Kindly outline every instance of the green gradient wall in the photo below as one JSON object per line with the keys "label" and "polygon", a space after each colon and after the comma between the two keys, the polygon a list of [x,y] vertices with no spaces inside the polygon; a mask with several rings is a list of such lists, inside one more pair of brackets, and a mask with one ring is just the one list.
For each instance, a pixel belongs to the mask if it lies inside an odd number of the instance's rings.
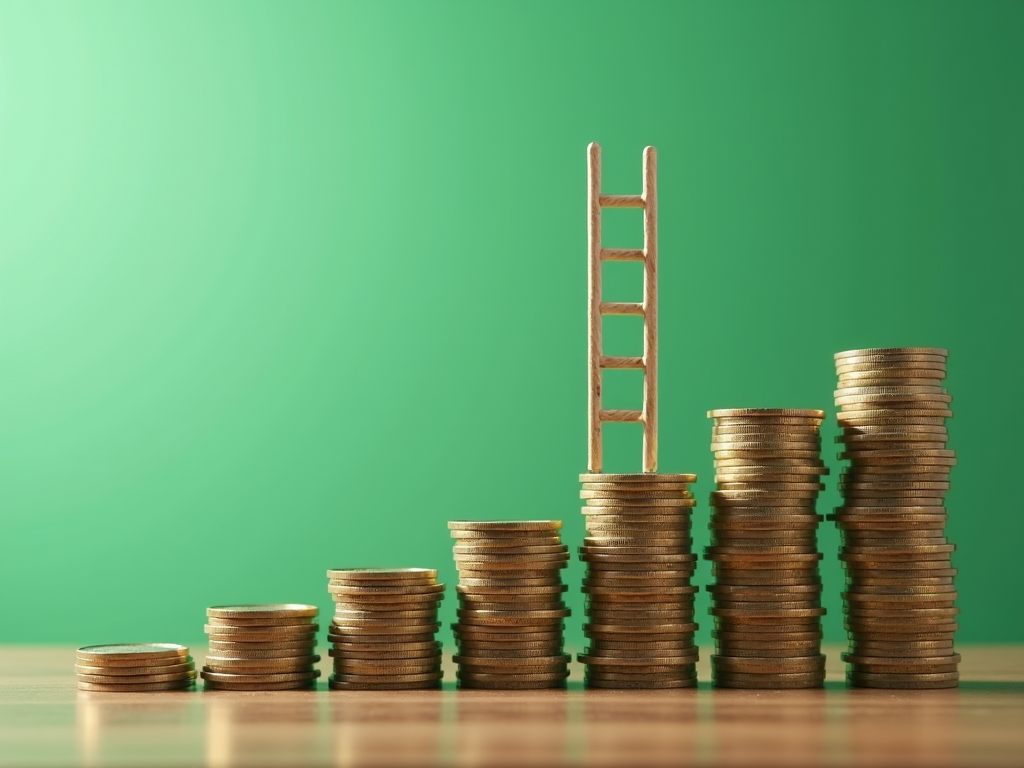
{"label": "green gradient wall", "polygon": [[[949,535],[959,546],[962,641],[1024,641],[1024,615],[1006,602],[1024,583],[1024,520],[1019,501],[1024,263],[1024,2],[543,3],[435,2],[0,3],[0,616],[0,642],[202,641],[205,606],[224,602],[312,601],[329,611],[325,568],[372,565],[434,566],[454,586],[447,519],[560,517],[573,550],[583,538],[577,477],[586,461],[585,145],[602,142],[607,192],[638,192],[642,146],[659,149],[661,232],[661,470],[697,472],[696,547],[705,546],[711,471],[709,407],[775,406],[828,409],[827,453],[835,472],[832,352],[869,345],[948,346],[952,444],[960,456],[949,498]],[[828,594],[827,640],[842,639],[837,533],[825,523],[821,537]],[[639,470],[639,429],[608,427],[606,471]],[[642,236],[638,210],[606,213],[606,244],[638,247]],[[639,299],[639,265],[613,264],[607,274],[608,300]],[[608,352],[639,354],[635,317],[607,320]],[[637,407],[641,393],[627,372],[610,373],[608,407]],[[581,566],[567,570],[574,611],[566,638],[581,641]],[[837,502],[834,473],[821,510]]]}

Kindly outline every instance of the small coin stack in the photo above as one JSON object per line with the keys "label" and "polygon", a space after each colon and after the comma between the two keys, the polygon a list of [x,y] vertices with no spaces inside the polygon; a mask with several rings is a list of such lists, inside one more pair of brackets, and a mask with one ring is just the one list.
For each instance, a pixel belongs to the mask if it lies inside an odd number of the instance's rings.
{"label": "small coin stack", "polygon": [[946,372],[947,350],[931,348],[892,348],[845,351],[834,355],[840,384],[835,394],[843,451],[839,457],[850,462],[841,479],[842,505],[833,517],[843,535],[841,555],[847,575],[844,609],[851,650],[843,656],[848,663],[848,682],[854,686],[884,688],[944,688],[957,686],[959,655],[954,652],[953,643],[958,612],[951,555],[955,548],[945,537],[946,510],[943,504],[956,454],[947,448],[946,418],[951,416],[951,398],[941,384]]}
{"label": "small coin stack", "polygon": [[458,621],[453,626],[457,647],[458,680],[461,687],[492,689],[533,689],[562,687],[568,675],[569,656],[563,653],[563,621],[570,613],[563,600],[565,589],[560,573],[569,559],[568,549],[560,540],[561,521],[453,521],[448,524],[454,540],[454,557],[460,575]]}
{"label": "small coin stack", "polygon": [[260,604],[254,605],[217,606],[207,608],[208,623],[204,629],[209,637],[209,650],[201,675],[208,689],[239,690],[277,690],[310,688],[321,673],[314,666],[320,657],[315,654],[318,609],[314,606],[301,604]]}
{"label": "small coin stack", "polygon": [[120,644],[87,646],[78,649],[76,667],[79,689],[85,691],[131,692],[145,692],[183,690],[193,686],[196,675],[194,663],[185,645],[154,643],[150,644]]}
{"label": "small coin stack", "polygon": [[337,608],[328,634],[333,646],[330,652],[334,662],[334,673],[329,680],[330,688],[336,690],[403,690],[438,688],[441,681],[441,645],[435,638],[440,626],[437,615],[439,605],[444,595],[444,585],[437,582],[437,570],[420,568],[364,569],[333,569],[328,571],[329,590]]}
{"label": "small coin stack", "polygon": [[586,685],[591,688],[640,689],[695,687],[698,650],[694,643],[695,630],[693,598],[697,588],[689,584],[695,568],[691,534],[691,512],[695,502],[688,488],[697,478],[691,474],[640,474],[584,474],[580,476],[587,534],[579,553],[587,568],[582,591],[587,595],[587,622],[583,627],[590,646],[577,658],[586,665]]}
{"label": "small coin stack", "polygon": [[823,488],[820,477],[828,472],[821,459],[819,428],[825,412],[806,409],[721,409],[707,413],[714,420],[712,447],[715,459],[717,490],[711,493],[712,516],[709,525],[713,537],[704,557],[713,563],[714,584],[708,587],[713,603],[710,612],[715,618],[716,655],[711,656],[714,684],[719,688],[807,688],[823,686],[825,657],[820,652],[822,634],[820,618],[826,611],[820,604],[821,585],[816,532],[821,518],[816,511],[816,497]]}

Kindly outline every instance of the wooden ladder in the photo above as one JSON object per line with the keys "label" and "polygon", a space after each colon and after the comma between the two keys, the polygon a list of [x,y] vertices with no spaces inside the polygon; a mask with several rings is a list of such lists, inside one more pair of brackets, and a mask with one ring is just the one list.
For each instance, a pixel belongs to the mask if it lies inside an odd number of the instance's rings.
{"label": "wooden ladder", "polygon": [[[643,427],[643,473],[655,473],[657,469],[657,219],[656,150],[650,145],[643,150],[643,187],[641,195],[606,195],[601,193],[601,147],[596,141],[588,146],[588,259],[589,264],[588,295],[589,337],[588,358],[589,405],[589,441],[588,464],[590,473],[600,473],[602,466],[602,423],[607,422],[640,422]],[[637,315],[644,318],[644,344],[642,357],[617,357],[604,355],[602,349],[602,315]],[[602,208],[643,208],[644,245],[640,250],[603,248],[601,242]],[[641,303],[602,301],[602,265],[603,261],[639,261],[644,263],[643,299]],[[602,369],[639,369],[643,371],[643,410],[601,409]]]}

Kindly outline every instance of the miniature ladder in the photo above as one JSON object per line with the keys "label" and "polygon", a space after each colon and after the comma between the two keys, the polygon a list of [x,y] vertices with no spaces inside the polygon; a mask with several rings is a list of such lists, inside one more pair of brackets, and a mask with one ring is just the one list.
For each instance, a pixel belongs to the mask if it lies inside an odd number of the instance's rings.
{"label": "miniature ladder", "polygon": [[[656,149],[649,146],[643,150],[643,189],[641,195],[606,195],[601,193],[601,147],[595,142],[588,145],[588,238],[589,284],[588,303],[589,326],[588,372],[589,390],[589,443],[588,466],[591,473],[600,473],[602,466],[602,423],[607,422],[640,422],[643,427],[643,472],[657,472],[657,226]],[[604,302],[601,298],[602,261],[640,261],[644,263],[643,299],[642,303]],[[638,315],[644,318],[643,357],[606,357],[602,350],[602,315]],[[643,208],[644,245],[642,250],[603,248],[601,242],[602,208]],[[601,407],[602,371],[608,369],[639,369],[643,371],[643,410],[606,410]]]}

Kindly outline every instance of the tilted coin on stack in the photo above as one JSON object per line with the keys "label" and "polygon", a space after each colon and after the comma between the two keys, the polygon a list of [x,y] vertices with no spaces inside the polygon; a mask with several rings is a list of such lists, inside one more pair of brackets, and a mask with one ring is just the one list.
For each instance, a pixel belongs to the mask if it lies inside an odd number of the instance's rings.
{"label": "tilted coin on stack", "polygon": [[848,682],[854,686],[884,688],[944,688],[957,686],[959,657],[952,648],[959,610],[951,556],[955,548],[945,537],[946,511],[944,500],[956,454],[948,448],[945,419],[951,416],[951,397],[941,385],[946,374],[947,350],[931,348],[854,349],[834,355],[839,382],[835,395],[843,450],[839,458],[850,461],[839,483],[844,502],[832,517],[842,532],[841,558],[847,574],[844,608],[851,649],[843,656],[848,665]]}
{"label": "tilted coin on stack", "polygon": [[457,622],[453,626],[457,647],[458,680],[461,688],[532,689],[562,687],[568,675],[569,656],[563,653],[563,621],[570,613],[563,600],[565,588],[560,572],[566,565],[570,554],[560,538],[561,521],[539,520],[535,521],[452,521],[448,526],[455,540],[454,557],[459,573]]}
{"label": "tilted coin on stack", "polygon": [[118,692],[146,692],[184,690],[192,687],[196,676],[195,665],[186,646],[166,643],[147,643],[143,644],[119,644],[86,646],[77,650],[76,670],[79,690]]}
{"label": "tilted coin on stack", "polygon": [[586,665],[586,685],[592,688],[678,688],[695,686],[698,650],[694,642],[695,624],[693,598],[697,588],[689,584],[695,568],[691,534],[691,510],[695,503],[688,489],[696,475],[657,473],[623,474],[581,474],[583,509],[587,534],[579,553],[587,568],[583,588],[587,601],[587,622],[583,627],[590,646],[577,658]]}
{"label": "tilted coin on stack", "polygon": [[312,687],[320,673],[314,666],[320,657],[315,654],[318,610],[315,606],[302,604],[257,604],[252,605],[216,606],[207,609],[208,624],[204,628],[209,637],[209,650],[201,675],[208,689],[239,690],[283,690]]}
{"label": "tilted coin on stack", "polygon": [[819,427],[825,414],[818,409],[715,409],[707,414],[714,422],[711,448],[715,457],[717,491],[711,492],[711,543],[704,556],[713,563],[714,584],[710,585],[716,654],[711,657],[714,685],[731,688],[805,688],[823,686],[825,657],[821,653],[821,586],[816,531],[821,518],[816,512],[816,499],[823,486],[820,479],[828,472],[821,459]]}
{"label": "tilted coin on stack", "polygon": [[328,637],[333,645],[330,652],[334,662],[334,672],[329,681],[329,688],[337,690],[400,690],[438,688],[441,681],[441,644],[435,640],[439,626],[437,614],[438,606],[444,595],[444,585],[437,582],[437,570],[421,568],[361,568],[328,570],[329,590],[337,606]]}

